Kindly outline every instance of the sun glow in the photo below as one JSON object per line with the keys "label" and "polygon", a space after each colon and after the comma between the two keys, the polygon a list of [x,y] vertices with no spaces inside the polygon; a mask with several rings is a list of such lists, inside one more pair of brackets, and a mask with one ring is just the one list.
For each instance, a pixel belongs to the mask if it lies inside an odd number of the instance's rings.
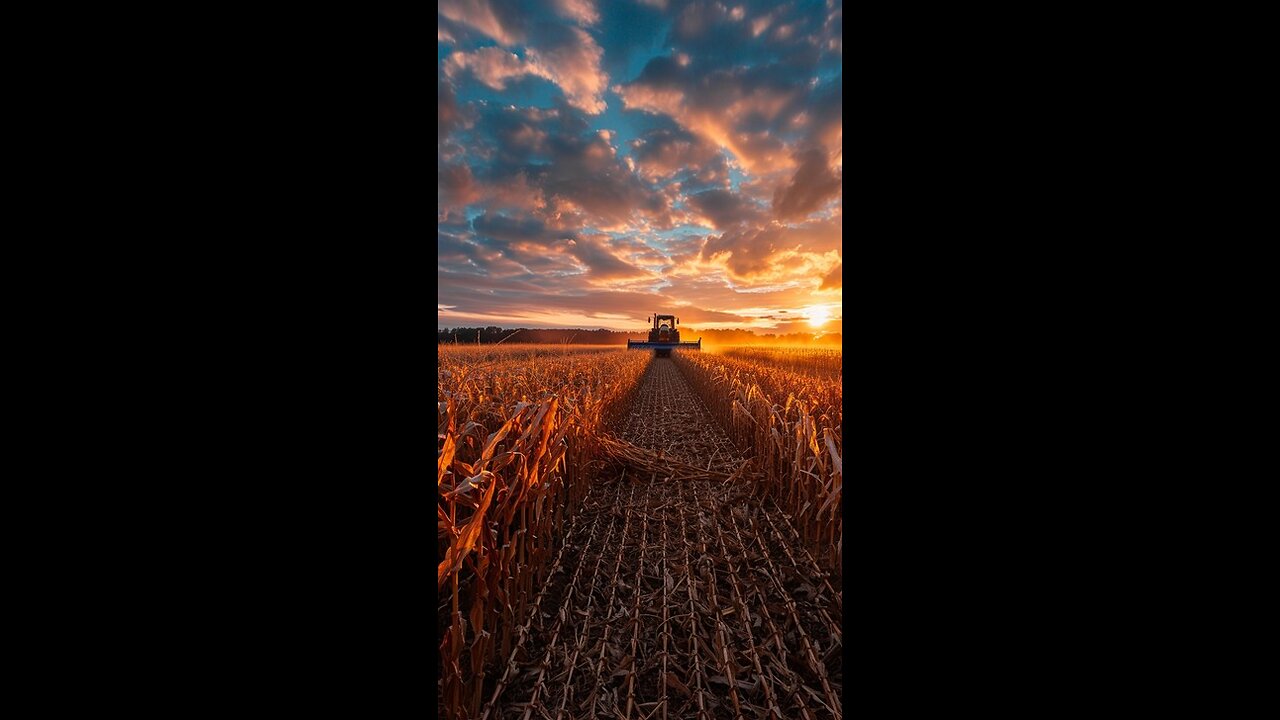
{"label": "sun glow", "polygon": [[828,309],[824,307],[817,306],[809,308],[807,319],[812,328],[820,328],[830,320],[830,314]]}

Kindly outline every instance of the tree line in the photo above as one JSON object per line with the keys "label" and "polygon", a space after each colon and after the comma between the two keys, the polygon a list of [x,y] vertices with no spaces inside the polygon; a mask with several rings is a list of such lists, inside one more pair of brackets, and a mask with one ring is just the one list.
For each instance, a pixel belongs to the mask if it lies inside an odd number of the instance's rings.
{"label": "tree line", "polygon": [[[647,340],[647,331],[613,331],[609,330],[504,328],[490,326],[482,327],[438,328],[438,344],[452,343],[463,344],[489,344],[504,341],[515,343],[537,343],[611,345],[625,345],[627,340]],[[681,340],[688,341],[702,338],[704,344],[719,345],[760,344],[793,344],[823,346],[839,346],[843,340],[840,333],[831,333],[818,336],[808,333],[758,334],[751,330],[735,329],[716,330],[710,329],[701,331],[681,326]]]}

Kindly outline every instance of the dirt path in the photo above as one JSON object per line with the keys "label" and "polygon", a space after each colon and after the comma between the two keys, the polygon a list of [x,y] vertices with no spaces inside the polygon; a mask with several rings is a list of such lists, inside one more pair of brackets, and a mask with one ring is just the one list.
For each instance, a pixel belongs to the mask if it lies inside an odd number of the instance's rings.
{"label": "dirt path", "polygon": [[[515,675],[490,711],[489,718],[656,718],[838,718],[842,673],[840,592],[801,548],[798,536],[772,503],[766,509],[720,484],[630,477],[598,486],[568,529],[560,566],[550,578]],[[644,377],[637,404],[621,425],[626,440],[701,466],[737,463],[738,454],[669,360],[655,359]]]}

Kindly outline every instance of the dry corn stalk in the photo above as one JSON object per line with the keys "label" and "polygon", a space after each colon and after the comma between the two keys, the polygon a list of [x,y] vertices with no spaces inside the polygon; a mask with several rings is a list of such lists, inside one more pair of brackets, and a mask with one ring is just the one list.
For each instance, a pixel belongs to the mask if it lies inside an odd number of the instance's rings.
{"label": "dry corn stalk", "polygon": [[834,352],[822,350],[772,351],[753,349],[725,354],[680,354],[673,359],[695,390],[741,449],[754,449],[754,476],[792,519],[805,542],[825,568],[838,573],[842,533],[841,500],[843,479],[842,456],[842,379],[813,372],[797,372],[777,366],[779,356],[791,364],[801,364],[807,352],[815,357],[814,366],[828,367]]}
{"label": "dry corn stalk", "polygon": [[[498,700],[529,652],[540,661],[519,716],[571,718],[583,713],[631,718],[710,717],[720,712],[813,718],[838,714],[837,680],[829,684],[823,668],[840,642],[838,623],[824,610],[802,617],[783,578],[816,576],[838,604],[840,596],[827,579],[840,549],[841,427],[840,386],[814,369],[790,371],[764,357],[681,356],[674,362],[750,461],[702,468],[625,442],[607,431],[626,410],[649,361],[648,353],[512,346],[441,350],[438,419],[438,585],[445,601],[441,608],[441,717],[494,719]],[[592,481],[621,474],[634,478],[659,477],[708,509],[698,516],[685,515],[684,506],[646,492],[643,507],[629,499],[621,511],[575,527],[576,534],[564,538],[567,521],[578,513]],[[598,544],[618,546],[571,567],[569,590],[546,601],[547,578],[562,572],[563,558]],[[638,658],[644,611],[660,601],[659,652]],[[726,507],[739,492],[767,494],[769,511],[740,520]],[[684,563],[649,559],[649,548],[683,542]],[[731,630],[732,615],[753,616],[761,636]],[[602,643],[588,647],[587,627],[604,622]],[[615,658],[606,652],[612,629],[626,645]],[[735,556],[762,555],[765,561],[740,566]],[[638,557],[640,566],[624,581],[621,571]],[[668,652],[700,660],[669,664]],[[708,578],[728,575],[722,594]],[[817,681],[807,686],[792,664]],[[727,529],[707,523],[723,514]],[[689,522],[705,530],[685,535]],[[771,554],[790,566],[766,561]],[[668,525],[682,530],[670,538]]]}
{"label": "dry corn stalk", "polygon": [[649,359],[644,354],[592,349],[581,352],[511,345],[500,348],[440,349],[438,385],[438,588],[449,601],[441,611],[441,715],[456,719],[477,717],[489,668],[508,658],[534,593],[551,569],[550,555],[566,519],[576,510],[605,457],[598,436],[607,422],[623,409]]}

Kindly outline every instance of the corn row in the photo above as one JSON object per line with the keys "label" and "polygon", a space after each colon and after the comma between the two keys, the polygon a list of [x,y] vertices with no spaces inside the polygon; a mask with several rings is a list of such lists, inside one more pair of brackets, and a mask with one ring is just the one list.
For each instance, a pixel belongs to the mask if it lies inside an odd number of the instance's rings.
{"label": "corn row", "polygon": [[753,452],[752,464],[759,483],[758,492],[772,497],[791,516],[804,543],[815,552],[823,567],[838,573],[842,531],[841,505],[842,483],[842,388],[839,382],[757,364],[738,358],[721,355],[688,353],[672,357],[675,364],[739,448]]}
{"label": "corn row", "polygon": [[751,346],[733,347],[721,347],[715,351],[724,356],[760,365],[765,365],[799,373],[835,379],[842,375],[842,350],[821,348],[782,348]]}
{"label": "corn row", "polygon": [[[551,566],[551,556],[563,539],[564,523],[577,512],[592,481],[604,467],[606,457],[596,437],[625,408],[650,358],[620,350],[548,353],[544,347],[532,352],[519,349],[485,350],[489,362],[474,364],[475,352],[440,349],[438,432],[438,586],[449,594],[448,612],[441,617],[441,716],[456,720],[478,717],[489,667],[512,657],[516,631],[528,616],[535,589],[543,586]],[[504,671],[502,685],[511,679]]]}
{"label": "corn row", "polygon": [[[511,652],[503,674],[499,679],[491,698],[484,709],[481,720],[487,720],[492,708],[493,704],[505,688],[510,679],[511,674],[516,669],[518,653],[523,649],[526,639],[531,635],[530,631],[534,618],[540,616],[542,602],[550,586],[544,586],[533,603],[533,611],[529,618],[518,628],[515,651]],[[559,572],[566,549],[573,547],[574,534],[581,532],[588,525],[580,524],[571,531],[566,541],[560,548],[552,565],[552,575]],[[594,522],[590,527],[593,533],[595,527]]]}

